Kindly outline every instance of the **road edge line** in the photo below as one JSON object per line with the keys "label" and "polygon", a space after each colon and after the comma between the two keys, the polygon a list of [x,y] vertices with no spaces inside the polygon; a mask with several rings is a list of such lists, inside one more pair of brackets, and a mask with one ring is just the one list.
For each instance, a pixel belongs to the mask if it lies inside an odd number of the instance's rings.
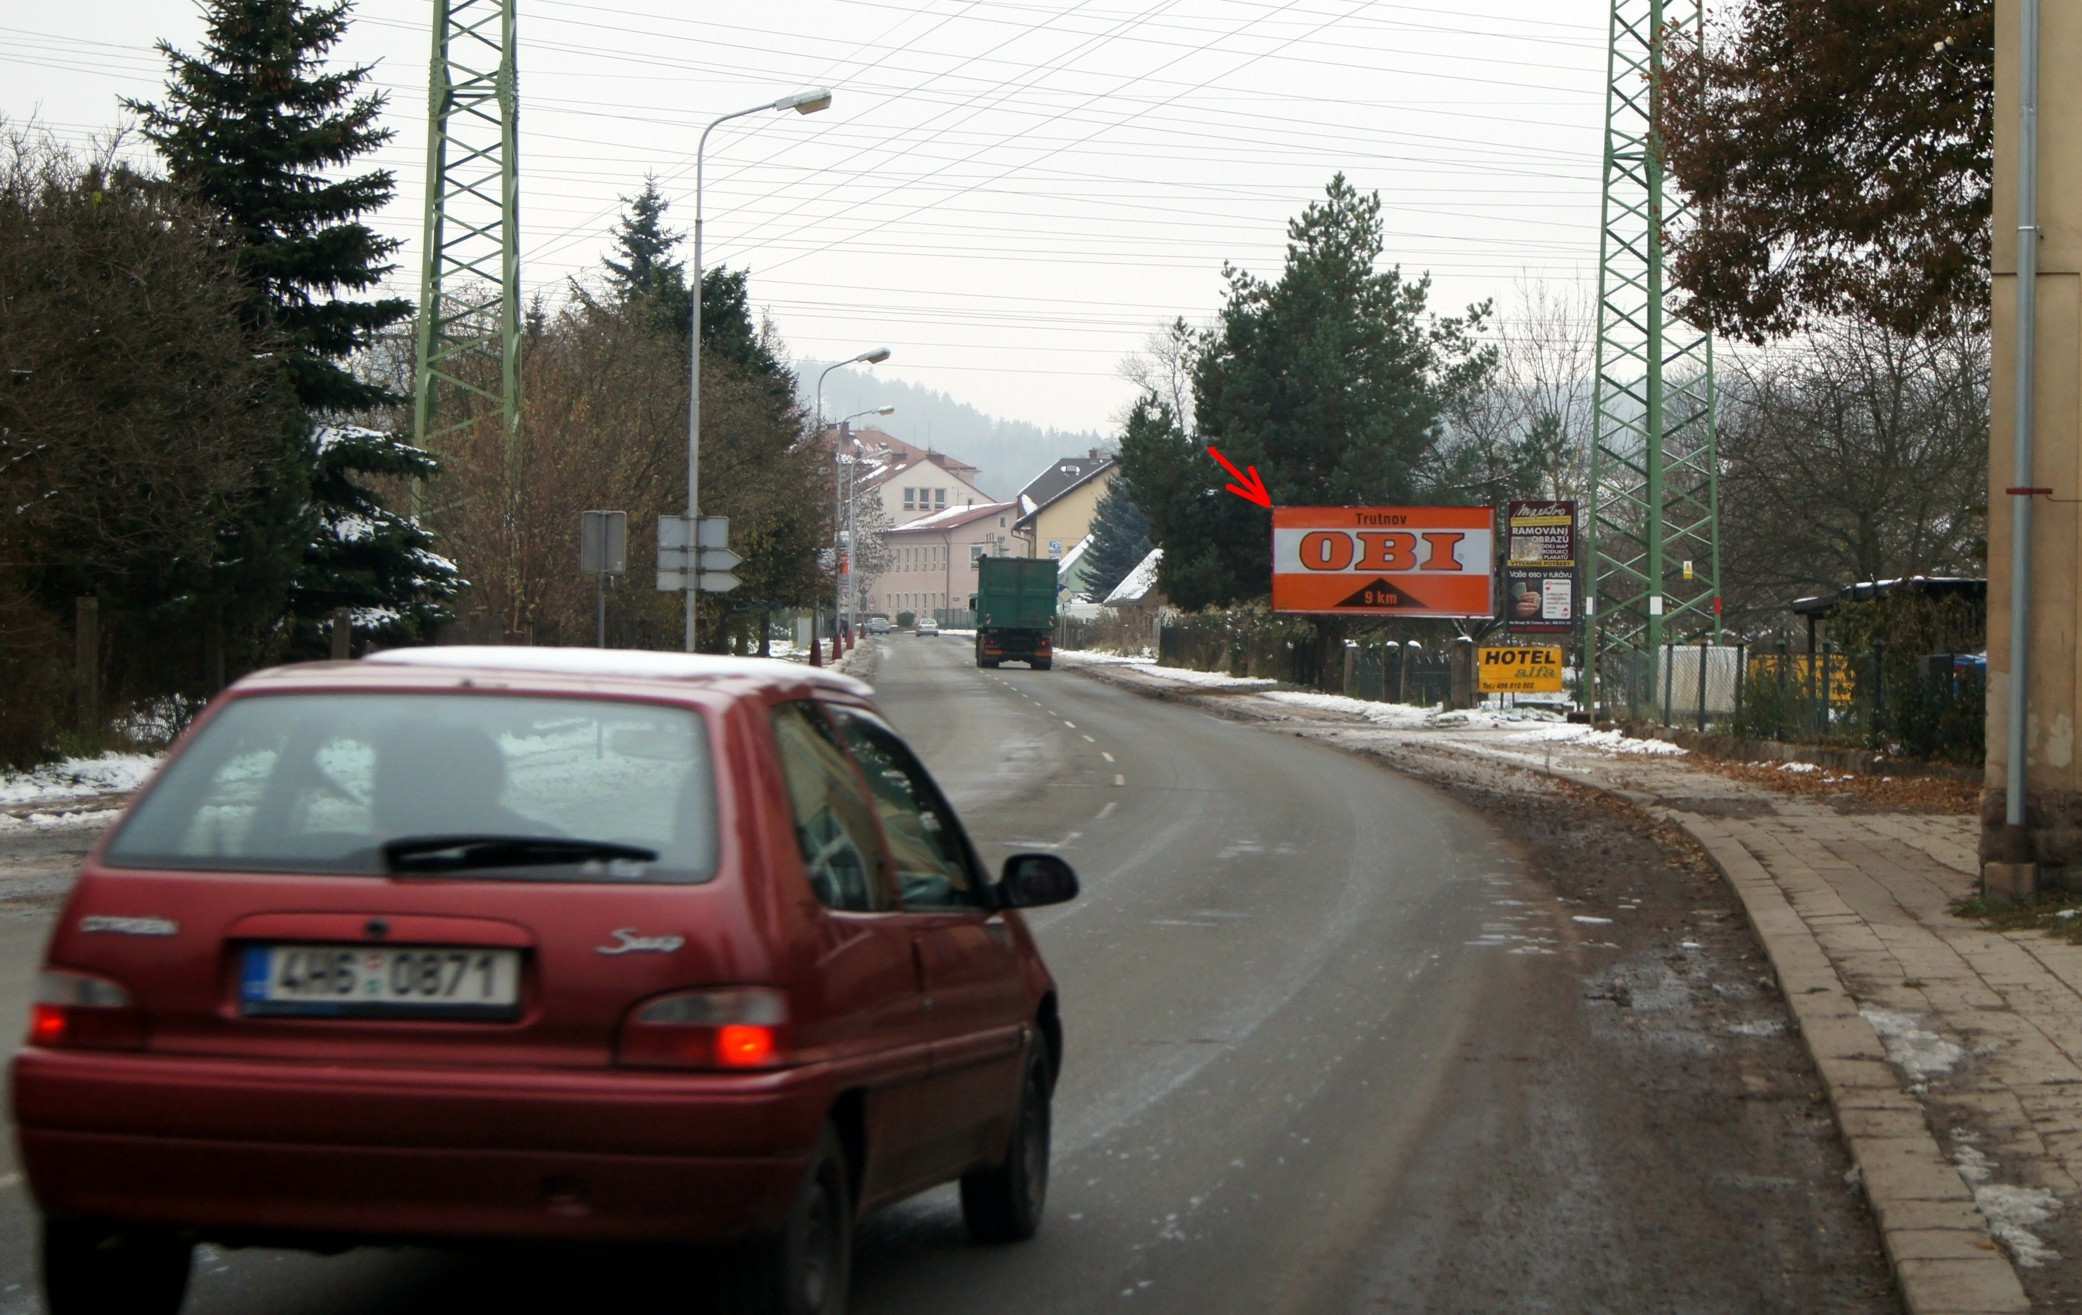
{"label": "road edge line", "polygon": [[[1815,935],[1766,868],[1734,837],[1703,819],[1566,769],[1529,763],[1513,765],[1593,790],[1678,826],[1702,850],[1739,901],[1820,1077],[1840,1136],[1849,1151],[1904,1305],[1910,1315],[1928,1315],[1965,1309],[1991,1313],[2028,1312],[2031,1308],[2011,1257],[1995,1240],[1969,1186],[1942,1152],[1918,1100],[1904,1091],[1878,1037]],[[1277,724],[1231,702],[1217,709],[1185,689],[1167,689],[1153,681],[1110,677],[1106,664],[1065,664],[1066,669],[1160,701],[1191,703],[1210,715],[1272,727]],[[1939,1233],[1969,1233],[1975,1257],[1937,1260],[1916,1245]],[[1930,1214],[1948,1207],[1969,1211],[1973,1228],[1933,1226]],[[1387,755],[1326,739],[1327,747],[1390,766]],[[1969,1308],[1960,1304],[1963,1281],[1980,1290]]]}

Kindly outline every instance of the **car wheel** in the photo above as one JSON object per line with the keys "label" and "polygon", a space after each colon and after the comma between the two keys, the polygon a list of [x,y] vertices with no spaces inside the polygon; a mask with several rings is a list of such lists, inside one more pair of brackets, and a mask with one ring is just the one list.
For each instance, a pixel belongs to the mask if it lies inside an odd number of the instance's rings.
{"label": "car wheel", "polygon": [[827,1125],[780,1235],[753,1243],[732,1267],[726,1287],[736,1299],[725,1308],[735,1315],[843,1315],[847,1305],[853,1226],[853,1207],[844,1152],[834,1131]]}
{"label": "car wheel", "polygon": [[972,1172],[961,1179],[960,1192],[964,1220],[972,1237],[979,1242],[1002,1243],[1028,1240],[1038,1232],[1046,1199],[1051,1141],[1051,1101],[1053,1078],[1045,1046],[1037,1039],[1028,1052],[1011,1142],[1003,1163],[995,1167]]}
{"label": "car wheel", "polygon": [[171,1233],[148,1229],[127,1229],[84,1221],[47,1220],[42,1224],[41,1271],[45,1310],[51,1315],[90,1315],[119,1311],[129,1315],[174,1315],[183,1304],[192,1266],[193,1244]]}

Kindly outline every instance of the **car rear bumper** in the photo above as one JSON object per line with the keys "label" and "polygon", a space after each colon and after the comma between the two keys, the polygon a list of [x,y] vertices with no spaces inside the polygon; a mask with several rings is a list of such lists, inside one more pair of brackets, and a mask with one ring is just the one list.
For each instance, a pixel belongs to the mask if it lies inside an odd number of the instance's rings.
{"label": "car rear bumper", "polygon": [[777,1228],[802,1177],[829,1104],[822,1080],[804,1071],[753,1076],[385,1070],[32,1051],[16,1057],[13,1094],[23,1170],[45,1213],[180,1226],[225,1239],[675,1241],[720,1241]]}

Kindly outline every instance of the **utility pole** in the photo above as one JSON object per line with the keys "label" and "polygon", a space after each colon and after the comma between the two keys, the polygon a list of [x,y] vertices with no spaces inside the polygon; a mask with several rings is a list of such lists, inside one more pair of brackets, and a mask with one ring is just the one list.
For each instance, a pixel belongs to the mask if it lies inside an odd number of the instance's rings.
{"label": "utility pole", "polygon": [[1663,268],[1663,238],[1689,211],[1668,185],[1655,121],[1664,82],[1664,36],[1674,28],[1702,24],[1703,0],[1612,0],[1610,14],[1591,482],[1586,531],[1590,576],[1586,600],[1587,702],[1655,706],[1660,672],[1656,659],[1668,636],[1682,626],[1720,638],[1721,610],[1714,382],[1711,337],[1671,313]]}
{"label": "utility pole", "polygon": [[521,322],[519,280],[516,0],[433,0],[422,276],[414,374],[414,442],[424,450],[439,453],[452,436],[495,407],[510,469],[518,460]]}

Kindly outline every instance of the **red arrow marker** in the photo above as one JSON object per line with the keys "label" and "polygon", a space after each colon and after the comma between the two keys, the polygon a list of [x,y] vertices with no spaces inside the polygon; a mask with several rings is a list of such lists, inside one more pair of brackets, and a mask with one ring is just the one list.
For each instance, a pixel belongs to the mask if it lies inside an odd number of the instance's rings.
{"label": "red arrow marker", "polygon": [[1269,510],[1272,504],[1270,496],[1255,466],[1248,467],[1248,478],[1216,449],[1210,445],[1207,449],[1208,454],[1221,465],[1236,482],[1225,485],[1226,490]]}

